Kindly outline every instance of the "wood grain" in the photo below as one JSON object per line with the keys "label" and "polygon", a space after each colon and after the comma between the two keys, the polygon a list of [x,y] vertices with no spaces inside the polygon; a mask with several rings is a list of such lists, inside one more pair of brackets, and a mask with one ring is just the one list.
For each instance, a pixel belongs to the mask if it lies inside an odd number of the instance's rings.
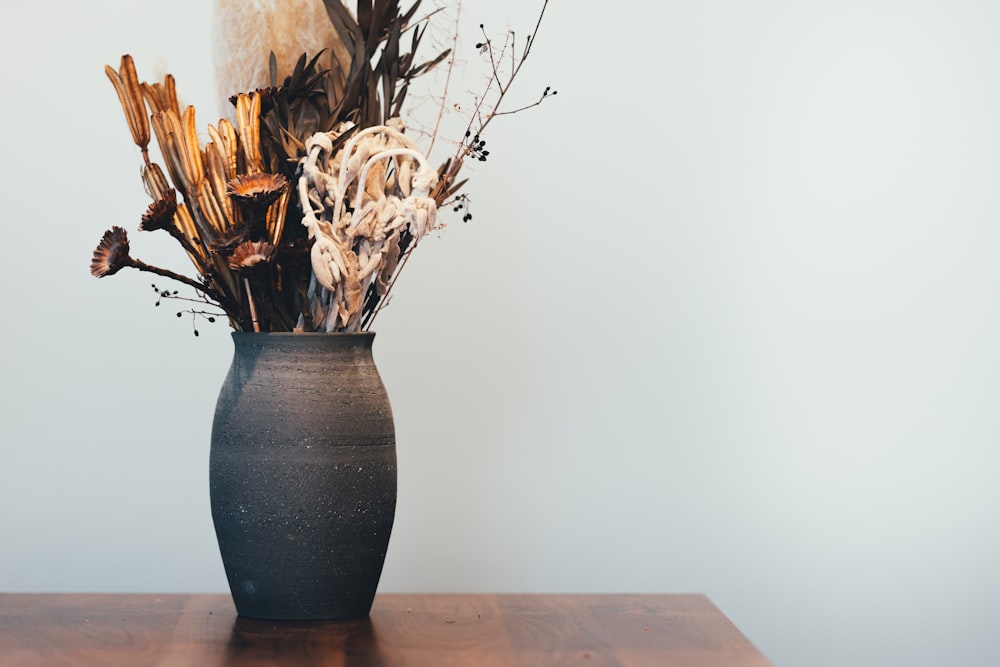
{"label": "wood grain", "polygon": [[237,617],[228,594],[194,595],[0,594],[0,667],[264,667],[268,666],[355,667],[411,666],[416,667],[545,667],[567,665],[602,667],[766,667],[770,664],[723,614],[703,595],[598,595],[392,594],[377,596],[370,618],[332,622],[270,622]]}

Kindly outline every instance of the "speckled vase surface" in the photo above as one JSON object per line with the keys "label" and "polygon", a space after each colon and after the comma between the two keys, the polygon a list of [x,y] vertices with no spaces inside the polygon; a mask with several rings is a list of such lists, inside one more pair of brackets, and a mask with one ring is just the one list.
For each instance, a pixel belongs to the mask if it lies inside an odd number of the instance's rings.
{"label": "speckled vase surface", "polygon": [[329,620],[362,617],[369,613],[383,566],[393,522],[397,495],[395,437],[390,403],[372,356],[374,334],[234,333],[234,359],[219,396],[211,437],[210,474],[211,507],[219,546],[236,609],[241,616],[266,619]]}

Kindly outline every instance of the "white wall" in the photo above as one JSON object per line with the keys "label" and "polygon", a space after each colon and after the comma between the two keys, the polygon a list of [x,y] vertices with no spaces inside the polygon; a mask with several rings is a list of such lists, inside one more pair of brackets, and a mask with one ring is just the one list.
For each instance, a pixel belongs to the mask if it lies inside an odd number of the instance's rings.
{"label": "white wall", "polygon": [[[392,398],[399,442],[400,505],[382,591],[694,591],[707,593],[778,666],[996,665],[994,632],[1000,621],[1000,410],[1000,39],[1000,6],[993,2],[724,0],[613,3],[600,9],[554,0],[521,85],[525,101],[551,83],[560,94],[538,110],[498,122],[489,138],[492,159],[473,172],[474,222],[458,221],[420,247],[379,323],[376,356]],[[226,589],[208,511],[207,452],[214,402],[231,354],[226,328],[204,326],[198,339],[170,305],[156,310],[148,276],[131,272],[99,281],[87,275],[91,251],[105,228],[117,223],[133,229],[147,202],[138,181],[139,160],[102,67],[130,51],[148,78],[164,60],[186,101],[200,106],[202,126],[214,119],[207,2],[177,0],[164,9],[128,0],[4,4],[0,16],[3,229],[0,509],[0,591],[217,591]],[[476,24],[530,29],[538,1],[465,0],[466,90],[477,84]],[[167,238],[133,234],[135,255],[183,270],[186,261]]]}

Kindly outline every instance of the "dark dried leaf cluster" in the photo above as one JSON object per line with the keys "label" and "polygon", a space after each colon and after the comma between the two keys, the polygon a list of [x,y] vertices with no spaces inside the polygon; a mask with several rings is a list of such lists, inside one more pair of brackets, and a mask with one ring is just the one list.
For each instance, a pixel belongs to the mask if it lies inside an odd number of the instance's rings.
{"label": "dark dried leaf cluster", "polygon": [[277,64],[272,53],[270,87],[262,91],[261,140],[270,170],[292,179],[298,162],[304,152],[305,139],[317,132],[330,132],[342,123],[350,122],[361,128],[379,125],[400,114],[412,80],[441,62],[450,54],[447,50],[417,65],[416,57],[428,26],[412,23],[422,0],[416,0],[405,12],[400,8],[398,0],[357,1],[356,19],[340,0],[324,0],[327,12],[341,42],[318,54],[302,54],[290,75],[283,81],[277,81]]}

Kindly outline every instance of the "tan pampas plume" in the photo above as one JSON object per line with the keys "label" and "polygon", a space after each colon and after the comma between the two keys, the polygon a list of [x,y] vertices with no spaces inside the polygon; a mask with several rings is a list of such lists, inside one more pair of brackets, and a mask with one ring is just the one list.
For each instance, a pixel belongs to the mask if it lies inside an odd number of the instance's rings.
{"label": "tan pampas plume", "polygon": [[269,58],[272,50],[276,56],[278,84],[291,73],[298,58],[305,52],[311,56],[340,42],[329,18],[323,0],[216,0],[214,4],[213,25],[214,60],[220,115],[235,120],[235,111],[229,97],[241,92],[249,92],[270,85]]}

